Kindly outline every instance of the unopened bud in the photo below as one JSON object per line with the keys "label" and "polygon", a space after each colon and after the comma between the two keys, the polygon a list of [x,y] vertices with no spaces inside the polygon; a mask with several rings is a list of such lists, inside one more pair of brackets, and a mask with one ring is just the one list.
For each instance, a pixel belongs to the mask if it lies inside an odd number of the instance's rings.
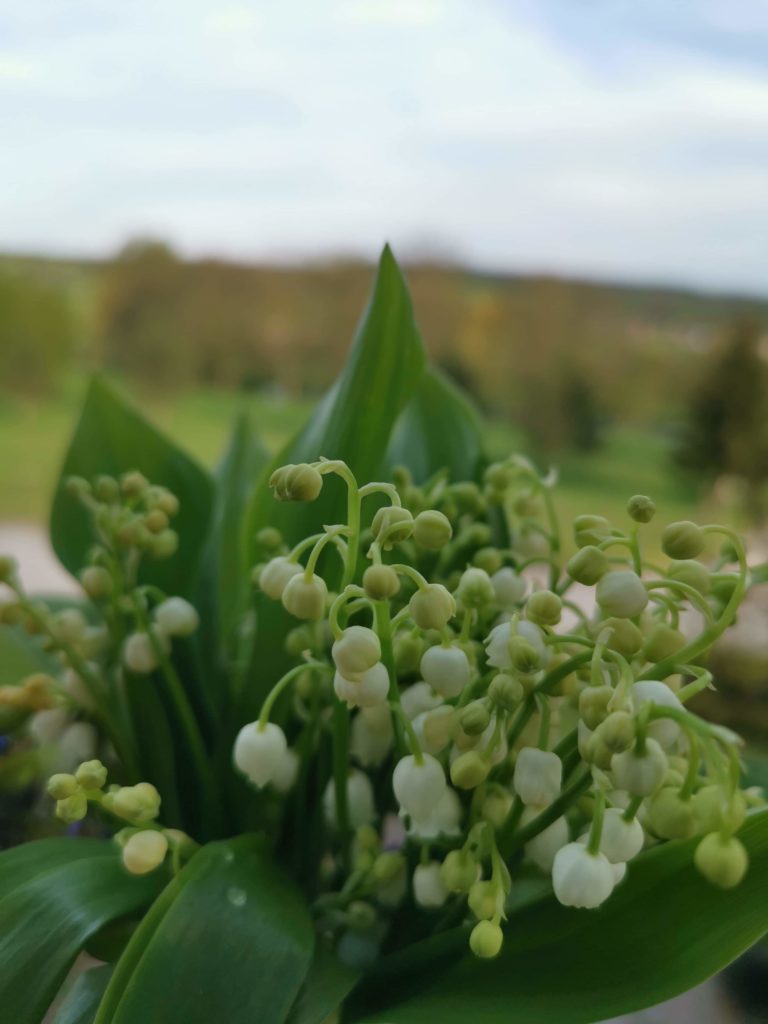
{"label": "unopened bud", "polygon": [[59,773],[52,776],[49,780],[47,786],[47,793],[54,799],[58,801],[64,800],[79,792],[80,787],[74,775],[67,773]]}
{"label": "unopened bud", "polygon": [[97,790],[102,788],[106,782],[107,776],[107,769],[97,758],[83,763],[76,769],[75,778],[78,784],[87,790]]}
{"label": "unopened bud", "polygon": [[391,566],[380,564],[370,566],[364,571],[362,583],[367,596],[373,600],[388,600],[397,594],[400,588],[400,581],[396,571]]}
{"label": "unopened bud", "polygon": [[315,467],[305,463],[294,465],[287,465],[276,470],[270,478],[269,485],[274,489],[276,498],[281,501],[314,501],[320,493],[323,483],[322,476]]}
{"label": "unopened bud", "polygon": [[411,615],[418,626],[422,629],[427,630],[431,629],[442,630],[456,613],[456,604],[454,598],[446,588],[440,584],[433,583],[415,592],[409,602],[409,608]]}
{"label": "unopened bud", "polygon": [[692,587],[703,595],[709,594],[711,587],[711,576],[709,570],[699,561],[692,559],[685,559],[681,560],[673,560],[667,570],[668,577]]}
{"label": "unopened bud", "polygon": [[462,709],[459,715],[459,723],[462,730],[470,736],[479,736],[485,731],[490,723],[490,712],[484,700],[477,700],[472,702]]}
{"label": "unopened bud", "polygon": [[696,820],[691,800],[683,798],[677,788],[666,786],[656,793],[649,801],[647,806],[648,820],[653,832],[660,837],[666,839],[686,839],[694,835],[696,831]]}
{"label": "unopened bud", "polygon": [[587,545],[598,545],[604,540],[611,536],[611,524],[607,519],[601,516],[587,514],[576,517],[573,523],[574,539],[577,547],[581,548]]}
{"label": "unopened bud", "polygon": [[615,711],[610,714],[600,723],[596,726],[594,736],[602,744],[612,753],[618,753],[628,749],[634,741],[635,735],[635,724],[633,716],[624,711]]}
{"label": "unopened bud", "polygon": [[419,513],[415,518],[413,524],[413,535],[418,545],[429,550],[438,550],[445,546],[451,539],[453,533],[451,524],[447,517],[441,512],[436,510],[426,510]]}
{"label": "unopened bud", "polygon": [[451,780],[455,786],[461,789],[474,789],[487,778],[491,765],[476,752],[470,750],[460,755],[452,764],[450,768]]}
{"label": "unopened bud", "polygon": [[631,657],[640,651],[644,641],[643,633],[630,619],[611,617],[599,622],[596,627],[596,632],[600,633],[609,630],[606,640],[606,646],[627,657]]}
{"label": "unopened bud", "polygon": [[405,869],[405,859],[402,854],[394,851],[385,851],[378,855],[373,865],[372,874],[375,881],[381,885],[385,885],[393,881],[402,875]]}
{"label": "unopened bud", "polygon": [[82,790],[78,789],[79,790],[67,797],[57,801],[55,812],[57,817],[66,823],[73,823],[81,820],[85,818],[87,813],[87,799],[85,794]]}
{"label": "unopened bud", "polygon": [[469,906],[473,914],[480,920],[486,920],[496,917],[503,909],[504,896],[501,887],[494,882],[489,880],[475,882],[470,889],[468,899]]}
{"label": "unopened bud", "polygon": [[480,608],[492,603],[495,599],[495,591],[490,578],[484,570],[476,567],[470,567],[462,575],[456,590],[456,595],[465,608]]}
{"label": "unopened bud", "polygon": [[491,682],[488,689],[488,697],[499,710],[506,711],[514,711],[525,697],[525,689],[519,680],[505,673],[498,673]]}
{"label": "unopened bud", "polygon": [[664,528],[661,540],[662,548],[665,554],[674,559],[695,559],[704,548],[705,536],[701,528],[696,524],[690,521],[679,521],[670,524]]}
{"label": "unopened bud", "polygon": [[126,473],[121,477],[120,484],[122,493],[127,497],[131,498],[140,496],[149,487],[149,482],[145,476],[138,471],[131,471]]}
{"label": "unopened bud", "polygon": [[503,942],[503,935],[501,927],[497,924],[489,920],[481,920],[472,930],[469,941],[472,952],[481,959],[491,959],[499,955]]}
{"label": "unopened bud", "polygon": [[447,855],[441,866],[441,877],[446,890],[453,893],[468,892],[477,879],[478,875],[478,865],[472,856],[464,850],[452,850]]}
{"label": "unopened bud", "polygon": [[591,586],[595,584],[603,577],[610,567],[610,563],[607,555],[597,547],[593,545],[585,545],[570,558],[566,568],[569,576],[575,581],[584,585]]}
{"label": "unopened bud", "polygon": [[608,573],[600,579],[597,585],[596,594],[597,601],[601,608],[607,615],[622,618],[631,618],[641,614],[648,602],[648,593],[640,577],[631,570],[621,570]]}
{"label": "unopened bud", "polygon": [[178,548],[179,539],[176,531],[170,529],[166,529],[151,538],[148,548],[149,554],[153,557],[159,559],[169,558],[175,554]]}
{"label": "unopened bud", "polygon": [[738,885],[746,873],[749,861],[747,852],[743,844],[736,838],[728,838],[717,832],[705,836],[694,851],[694,862],[698,870],[709,882],[723,889],[729,889]]}
{"label": "unopened bud", "polygon": [[546,626],[556,625],[560,620],[562,612],[562,601],[558,595],[549,590],[538,590],[531,594],[526,604],[526,617],[531,621],[539,625]]}
{"label": "unopened bud", "polygon": [[282,601],[283,605],[289,613],[300,619],[314,620],[322,618],[325,609],[327,597],[327,587],[324,580],[314,573],[308,580],[303,572],[291,577],[284,589],[282,595]]}
{"label": "unopened bud", "polygon": [[146,874],[154,870],[163,863],[168,849],[168,839],[162,832],[154,830],[144,830],[131,835],[123,846],[122,854],[123,864],[130,873],[137,875]]}
{"label": "unopened bud", "polygon": [[100,566],[89,566],[82,570],[80,574],[80,580],[84,590],[88,596],[95,600],[106,598],[110,596],[113,590],[113,580],[108,570]]}
{"label": "unopened bud", "polygon": [[277,529],[273,527],[264,527],[257,532],[255,539],[257,544],[264,550],[268,552],[277,550],[282,543],[283,539],[281,532]]}
{"label": "unopened bud", "polygon": [[407,540],[412,534],[414,527],[413,517],[409,510],[398,506],[384,506],[377,511],[372,521],[371,528],[374,539],[379,542],[384,550],[390,550],[396,544]]}
{"label": "unopened bud", "polygon": [[502,568],[503,562],[501,553],[496,547],[487,546],[478,550],[474,555],[472,559],[472,564],[492,576]]}
{"label": "unopened bud", "polygon": [[674,655],[684,647],[687,641],[681,631],[665,623],[659,623],[652,628],[647,637],[643,649],[643,656],[650,661],[658,661]]}
{"label": "unopened bud", "polygon": [[627,504],[627,511],[630,517],[635,521],[639,523],[647,523],[652,520],[656,512],[656,508],[655,504],[651,498],[645,495],[634,495],[629,500]]}

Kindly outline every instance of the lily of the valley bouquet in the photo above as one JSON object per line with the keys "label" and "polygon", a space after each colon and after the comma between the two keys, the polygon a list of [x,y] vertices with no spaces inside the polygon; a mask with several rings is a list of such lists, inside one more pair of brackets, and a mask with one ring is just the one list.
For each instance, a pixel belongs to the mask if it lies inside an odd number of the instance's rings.
{"label": "lily of the valley bouquet", "polygon": [[[414,1022],[590,1022],[659,1001],[689,987],[730,961],[768,930],[768,816],[759,793],[743,785],[741,740],[693,711],[697,693],[713,685],[706,654],[735,619],[751,579],[741,539],[723,525],[664,524],[660,556],[644,534],[665,515],[649,497],[631,494],[620,522],[588,509],[567,525],[558,514],[556,481],[519,456],[488,462],[472,412],[452,387],[427,368],[400,271],[386,250],[370,304],[343,375],[296,439],[270,463],[243,419],[214,478],[160,436],[99,379],[93,384],[56,493],[52,519],[53,546],[83,587],[81,598],[49,605],[24,591],[12,558],[0,561],[4,598],[0,642],[29,668],[0,689],[4,727],[53,768],[45,797],[62,833],[0,854],[0,1019],[8,1024],[40,1022],[65,984],[56,1023],[319,1024],[324,1020]],[[64,983],[83,949],[102,962]]]}

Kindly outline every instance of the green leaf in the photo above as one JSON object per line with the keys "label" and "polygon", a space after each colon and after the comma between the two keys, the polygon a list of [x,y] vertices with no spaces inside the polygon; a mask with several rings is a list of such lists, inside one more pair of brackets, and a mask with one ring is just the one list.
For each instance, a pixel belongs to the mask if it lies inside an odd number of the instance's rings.
{"label": "green leaf", "polygon": [[287,1024],[323,1024],[341,1005],[359,978],[359,973],[341,963],[333,951],[320,945],[297,998],[286,1019]]}
{"label": "green leaf", "polygon": [[[16,1024],[35,1024],[41,1020],[74,960],[88,938],[109,921],[135,911],[150,903],[164,883],[165,877],[162,872],[140,878],[127,874],[112,843],[84,840],[68,840],[70,847],[43,845],[54,840],[22,847],[0,857],[0,878],[5,891],[10,877],[14,883],[0,901],[0,1005],[5,1019]],[[34,863],[34,873],[23,879],[20,861],[25,852]],[[86,844],[83,850],[76,849],[81,842]]]}
{"label": "green leaf", "polygon": [[203,848],[174,880],[142,922],[117,965],[96,1018],[97,1024],[134,1024],[138,1021],[161,1021],[165,1024],[212,1024],[215,1020],[234,1024],[282,1024],[311,964],[314,936],[310,914],[298,890],[277,870],[259,837],[242,836],[230,841],[213,843]]}
{"label": "green leaf", "polygon": [[52,1024],[93,1024],[98,1007],[114,970],[112,965],[104,965],[87,970],[79,975],[64,999]]}
{"label": "green leaf", "polygon": [[0,624],[0,685],[12,685],[21,681],[25,676],[38,672],[49,672],[56,667],[56,662],[45,653],[37,641],[19,628]]}
{"label": "green leaf", "polygon": [[584,1024],[635,1011],[666,1000],[694,986],[727,965],[768,931],[768,810],[752,815],[739,835],[750,852],[750,870],[741,885],[726,892],[707,884],[690,863],[697,841],[669,843],[647,852],[629,867],[628,878],[598,911],[577,911],[561,907],[553,898],[510,916],[503,951],[494,961],[479,961],[466,951],[467,929],[457,929],[388,957],[355,994],[348,1019],[358,1021],[389,1021],[398,1024],[464,1024],[468,1015],[487,1024]]}
{"label": "green leaf", "polygon": [[410,470],[416,482],[422,483],[440,469],[447,469],[451,480],[476,480],[483,461],[483,445],[478,416],[469,402],[445,376],[433,369],[422,375],[418,388],[398,419],[387,455],[388,466],[403,465]]}
{"label": "green leaf", "polygon": [[87,838],[79,839],[62,837],[38,840],[19,845],[0,853],[0,900],[13,891],[38,876],[55,868],[69,864],[84,858],[90,859],[96,857],[115,857],[115,848],[111,843],[103,840]]}
{"label": "green leaf", "polygon": [[88,516],[78,500],[65,492],[64,481],[69,475],[76,475],[91,479],[100,474],[118,475],[137,468],[152,482],[168,487],[180,499],[181,511],[172,524],[179,534],[179,549],[173,558],[157,562],[146,560],[142,565],[141,580],[158,586],[172,594],[189,594],[196,578],[209,527],[213,498],[213,484],[207,472],[154,428],[102,377],[96,376],[91,383],[80,419],[66,457],[54,499],[50,525],[53,547],[65,567],[74,574],[85,564],[86,554],[95,539]]}

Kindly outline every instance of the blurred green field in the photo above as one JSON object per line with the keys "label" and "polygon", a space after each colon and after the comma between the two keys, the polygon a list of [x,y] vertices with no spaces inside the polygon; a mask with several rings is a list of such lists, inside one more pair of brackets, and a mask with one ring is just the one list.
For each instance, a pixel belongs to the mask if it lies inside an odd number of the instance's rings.
{"label": "blurred green field", "polygon": [[[663,436],[623,426],[607,434],[606,443],[592,455],[564,453],[558,464],[561,482],[558,488],[558,506],[564,519],[586,511],[597,511],[620,520],[628,496],[640,492],[652,495],[660,508],[659,523],[672,519],[693,516],[697,509],[696,493],[672,468],[668,442]],[[51,400],[17,399],[4,402],[0,408],[0,521],[45,522],[52,489],[84,394],[83,378],[70,384],[61,397]],[[265,395],[243,397],[224,390],[197,390],[168,396],[132,394],[144,413],[181,445],[208,466],[214,466],[224,446],[232,418],[239,409],[248,409],[266,446],[274,452],[302,423],[313,403]],[[521,449],[520,436],[508,425],[497,422],[487,425],[488,452],[494,457]]]}

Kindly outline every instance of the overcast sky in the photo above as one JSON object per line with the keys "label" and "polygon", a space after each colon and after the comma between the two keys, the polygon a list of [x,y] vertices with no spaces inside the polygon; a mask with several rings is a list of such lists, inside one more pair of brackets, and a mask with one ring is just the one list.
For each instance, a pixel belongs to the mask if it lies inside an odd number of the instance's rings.
{"label": "overcast sky", "polygon": [[103,255],[137,234],[165,237],[185,253],[252,258],[292,258],[342,252],[373,257],[387,238],[401,254],[435,251],[488,268],[551,271],[768,293],[768,4],[758,0],[270,0],[253,4],[205,0],[0,0],[0,250]]}

